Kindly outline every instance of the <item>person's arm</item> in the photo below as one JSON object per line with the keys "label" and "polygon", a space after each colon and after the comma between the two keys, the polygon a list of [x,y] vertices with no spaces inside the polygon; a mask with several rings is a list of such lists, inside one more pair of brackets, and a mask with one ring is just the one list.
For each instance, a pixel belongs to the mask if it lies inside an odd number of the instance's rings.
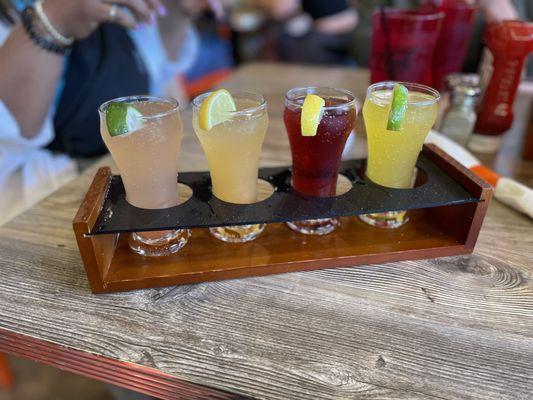
{"label": "person's arm", "polygon": [[40,48],[35,45],[23,30],[22,26],[18,25],[14,30],[0,49],[0,97],[20,126],[20,132],[23,137],[30,138],[38,134],[52,103],[58,81],[62,73],[63,57]]}
{"label": "person's arm", "polygon": [[[31,138],[39,133],[53,101],[57,85],[62,73],[63,57],[40,48],[32,42],[19,22],[14,28],[0,49],[0,98],[18,123],[22,137]],[[110,21],[112,5],[102,0],[47,0],[44,6],[44,11],[52,23],[63,35],[77,39],[87,37],[103,22]],[[161,7],[159,0],[116,0],[115,3],[128,7],[134,14],[118,8],[113,21],[129,28],[134,28],[139,21],[149,22],[152,14]]]}
{"label": "person's arm", "polygon": [[191,20],[209,8],[219,19],[223,13],[223,5],[222,0],[163,0],[166,12],[158,21],[159,30],[165,49],[167,56],[170,61],[178,61],[178,58],[182,55],[182,51],[191,29]]}
{"label": "person's arm", "polygon": [[518,14],[511,0],[479,0],[479,8],[487,22],[499,21],[501,20],[518,19]]}
{"label": "person's arm", "polygon": [[178,0],[165,0],[165,7],[166,11],[165,16],[159,18],[158,23],[160,33],[167,56],[168,59],[172,61],[176,61],[181,53],[181,52],[190,22],[180,1]]}
{"label": "person's arm", "polygon": [[335,34],[341,34],[349,32],[355,29],[359,21],[358,13],[355,9],[349,8],[339,13],[317,19],[315,23],[316,30],[324,33]]}
{"label": "person's arm", "polygon": [[296,16],[301,11],[301,0],[253,0],[252,4],[266,11],[274,20],[279,21],[285,21],[292,17]]}

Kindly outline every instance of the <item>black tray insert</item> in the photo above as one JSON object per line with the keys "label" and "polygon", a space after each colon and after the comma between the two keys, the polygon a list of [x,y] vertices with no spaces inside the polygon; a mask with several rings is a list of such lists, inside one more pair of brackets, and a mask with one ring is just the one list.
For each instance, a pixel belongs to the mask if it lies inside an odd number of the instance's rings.
{"label": "black tray insert", "polygon": [[239,205],[227,203],[216,198],[211,194],[209,172],[188,172],[179,174],[179,182],[187,185],[193,190],[193,195],[187,202],[172,208],[161,210],[139,209],[126,202],[124,189],[120,176],[113,176],[102,210],[90,234],[103,234],[138,231],[162,230],[180,228],[202,228],[216,226],[281,222],[318,218],[349,216],[378,212],[427,208],[448,205],[456,205],[479,201],[423,154],[418,159],[417,167],[425,172],[427,179],[425,183],[412,189],[392,189],[377,185],[365,178],[359,177],[359,172],[364,170],[365,160],[350,160],[341,163],[340,173],[344,175],[352,182],[353,186],[351,190],[340,196],[329,198],[305,197],[292,190],[290,183],[291,176],[289,167],[265,168],[259,170],[259,177],[271,183],[276,191],[266,200],[248,205]]}

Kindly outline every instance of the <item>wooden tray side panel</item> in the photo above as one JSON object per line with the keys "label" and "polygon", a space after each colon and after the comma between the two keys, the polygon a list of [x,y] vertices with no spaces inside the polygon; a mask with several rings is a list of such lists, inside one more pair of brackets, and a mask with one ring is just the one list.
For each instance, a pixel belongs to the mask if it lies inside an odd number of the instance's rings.
{"label": "wooden tray side panel", "polygon": [[477,241],[488,207],[492,198],[493,192],[492,188],[488,188],[484,187],[480,196],[481,202],[477,203],[471,224],[469,224],[469,231],[468,236],[465,242],[465,246],[473,250]]}
{"label": "wooden tray side panel", "polygon": [[424,259],[468,254],[472,252],[463,245],[453,245],[453,246],[431,249],[410,250],[393,253],[386,253],[378,255],[371,254],[340,259],[327,259],[310,262],[297,262],[282,264],[255,266],[245,268],[211,271],[200,274],[193,274],[171,275],[163,277],[156,277],[140,280],[127,280],[120,282],[110,282],[100,291],[95,293],[116,292],[179,285],[193,284],[205,282],[273,275],[294,272],[310,271],[320,269],[351,267],[361,265]]}
{"label": "wooden tray side panel", "polygon": [[462,165],[449,155],[437,146],[432,144],[425,144],[423,150],[425,155],[472,194],[481,200],[479,203],[466,204],[458,207],[439,207],[434,209],[436,215],[442,222],[445,227],[451,232],[457,235],[458,239],[465,243],[465,246],[472,251],[476,242],[493,193],[492,186],[488,183]]}
{"label": "wooden tray side panel", "polygon": [[[439,222],[444,230],[453,235],[458,242],[466,244],[470,235],[472,224],[474,223],[477,210],[480,205],[479,203],[470,203],[451,207],[449,206],[438,207],[431,209],[434,216]],[[470,246],[470,250],[474,249]]]}
{"label": "wooden tray side panel", "polygon": [[102,209],[106,194],[112,179],[111,170],[107,166],[99,169],[76,215],[73,220],[73,226],[78,246],[91,289],[95,293],[104,291],[104,280],[111,263],[118,239],[118,235],[113,235],[89,236],[90,232]]}
{"label": "wooden tray side panel", "polygon": [[[469,253],[462,242],[444,229],[428,208],[410,212],[410,223],[396,231],[371,227],[355,217],[341,218],[341,227],[333,234],[322,237],[305,236],[292,231],[284,223],[269,224],[260,238],[252,242],[240,244],[228,244],[219,242],[203,229],[194,229],[188,244],[178,253],[170,257],[151,259],[138,257],[129,250],[126,237],[119,241],[106,282],[106,290],[115,291],[209,281],[330,268],[438,257]],[[462,238],[466,236],[467,227],[465,225]]]}
{"label": "wooden tray side panel", "polygon": [[492,190],[491,185],[479,177],[461,164],[437,146],[433,144],[425,144],[423,148],[423,153],[451,177],[459,183],[475,197],[480,198],[484,190]]}
{"label": "wooden tray side panel", "polygon": [[101,211],[103,203],[107,194],[108,189],[110,185],[112,177],[111,170],[109,167],[99,168],[76,214],[73,220],[73,225],[85,223],[90,229],[93,226]]}

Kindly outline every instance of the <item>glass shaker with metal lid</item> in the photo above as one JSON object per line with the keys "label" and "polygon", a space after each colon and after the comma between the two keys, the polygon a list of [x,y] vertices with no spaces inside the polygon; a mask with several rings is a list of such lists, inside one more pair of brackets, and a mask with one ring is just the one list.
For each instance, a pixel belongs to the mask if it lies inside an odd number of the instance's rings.
{"label": "glass shaker with metal lid", "polygon": [[446,86],[451,98],[451,104],[443,119],[441,127],[441,133],[459,143],[465,146],[470,138],[476,121],[476,112],[475,108],[479,99],[480,92],[479,81],[479,76],[476,74],[458,74],[450,74],[446,79]]}

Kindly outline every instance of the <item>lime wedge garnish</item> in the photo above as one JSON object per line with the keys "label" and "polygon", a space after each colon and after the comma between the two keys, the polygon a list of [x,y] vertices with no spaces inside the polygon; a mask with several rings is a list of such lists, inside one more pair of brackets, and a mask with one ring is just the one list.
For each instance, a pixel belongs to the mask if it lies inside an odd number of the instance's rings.
{"label": "lime wedge garnish", "polygon": [[215,126],[232,118],[231,113],[236,111],[236,105],[232,96],[226,89],[220,89],[210,94],[203,102],[199,111],[199,126],[201,129],[209,131]]}
{"label": "lime wedge garnish", "polygon": [[391,106],[388,119],[387,130],[396,131],[400,131],[404,120],[407,109],[408,103],[408,89],[404,86],[395,82],[392,94],[392,99]]}
{"label": "lime wedge garnish", "polygon": [[301,132],[302,136],[316,136],[319,125],[323,115],[323,109],[325,105],[325,100],[319,96],[312,94],[308,94],[304,100],[301,113]]}
{"label": "lime wedge garnish", "polygon": [[113,137],[137,130],[141,127],[142,123],[141,119],[142,115],[137,109],[130,104],[117,102],[109,104],[106,111],[106,122],[109,133]]}

